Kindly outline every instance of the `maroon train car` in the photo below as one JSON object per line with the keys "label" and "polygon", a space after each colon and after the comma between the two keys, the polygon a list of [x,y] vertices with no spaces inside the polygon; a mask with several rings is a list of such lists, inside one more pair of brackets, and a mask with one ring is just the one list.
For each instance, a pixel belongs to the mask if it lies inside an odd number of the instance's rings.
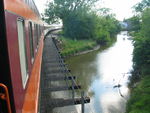
{"label": "maroon train car", "polygon": [[[41,63],[43,47],[43,40],[44,36],[43,29],[44,31],[43,23],[41,20],[39,13],[33,1],[34,0],[0,0],[0,113],[5,113],[9,112],[16,113],[37,113],[38,111],[38,105],[39,89],[40,79]],[[8,96],[7,93],[7,89],[8,91]]]}

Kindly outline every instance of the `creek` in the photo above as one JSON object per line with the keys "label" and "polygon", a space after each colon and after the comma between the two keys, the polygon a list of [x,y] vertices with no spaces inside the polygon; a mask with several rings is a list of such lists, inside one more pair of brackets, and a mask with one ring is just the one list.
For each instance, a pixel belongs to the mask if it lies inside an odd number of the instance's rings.
{"label": "creek", "polygon": [[[107,48],[107,49],[94,51],[89,53],[77,56],[69,57],[71,58],[67,59],[67,63],[73,75],[77,76],[77,82],[80,83],[86,95],[90,96],[91,101],[89,104],[85,104],[85,113],[123,113],[125,112],[126,104],[130,94],[130,92],[127,86],[128,80],[129,75],[130,77],[130,72],[132,69],[132,58],[133,46],[131,38],[126,31],[124,31],[117,35],[117,40],[111,47]],[[80,111],[80,106],[76,106],[76,110]]]}

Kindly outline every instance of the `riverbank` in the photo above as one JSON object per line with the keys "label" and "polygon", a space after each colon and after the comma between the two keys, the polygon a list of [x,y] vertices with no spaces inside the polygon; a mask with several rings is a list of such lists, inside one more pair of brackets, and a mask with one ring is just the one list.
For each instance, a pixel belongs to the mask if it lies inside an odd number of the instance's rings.
{"label": "riverbank", "polygon": [[89,53],[87,52],[91,52],[99,49],[100,47],[105,48],[106,48],[112,45],[116,40],[116,38],[112,38],[112,40],[108,42],[107,43],[106,45],[102,45],[98,44],[95,40],[74,40],[62,37],[59,37],[60,43],[61,52],[62,56],[66,57],[79,55]]}
{"label": "riverbank", "polygon": [[144,76],[140,81],[136,83],[135,87],[132,88],[131,91],[130,99],[128,100],[127,107],[127,112],[125,113],[150,113],[150,81],[149,83],[150,79],[150,75],[146,75],[148,76]]}
{"label": "riverbank", "polygon": [[97,43],[95,41],[91,40],[74,40],[62,37],[59,38],[59,39],[61,43],[61,52],[62,56],[66,56],[65,57],[76,55],[80,53],[95,49],[95,48],[97,45]]}
{"label": "riverbank", "polygon": [[150,41],[149,39],[145,39],[145,37],[137,38],[139,37],[139,33],[134,31],[128,33],[134,37],[135,37],[134,42],[134,46],[133,57],[134,67],[136,68],[133,68],[132,76],[130,78],[129,86],[131,93],[130,97],[127,103],[126,113],[150,113],[150,79],[150,70],[149,72],[150,67],[149,62],[148,62],[150,58],[149,56],[150,52],[149,50],[150,46],[149,45]]}

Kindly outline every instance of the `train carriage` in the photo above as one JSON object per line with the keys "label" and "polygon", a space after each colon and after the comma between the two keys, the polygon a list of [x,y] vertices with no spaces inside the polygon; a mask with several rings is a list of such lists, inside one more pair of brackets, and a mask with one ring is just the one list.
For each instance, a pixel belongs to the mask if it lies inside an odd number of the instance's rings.
{"label": "train carriage", "polygon": [[[35,5],[33,0],[0,0],[0,113],[6,113],[11,111],[13,113],[37,113],[38,107],[39,86],[40,82],[41,61],[42,57],[43,45],[44,32],[43,34],[44,28],[43,23],[41,20],[40,15]],[[9,97],[9,101],[6,94],[6,93],[8,89]]]}

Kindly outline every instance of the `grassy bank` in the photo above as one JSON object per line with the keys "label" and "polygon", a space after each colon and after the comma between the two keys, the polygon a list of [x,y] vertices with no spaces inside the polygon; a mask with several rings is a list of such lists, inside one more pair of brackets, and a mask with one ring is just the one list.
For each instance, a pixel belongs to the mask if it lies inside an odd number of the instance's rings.
{"label": "grassy bank", "polygon": [[127,112],[125,113],[150,113],[150,75],[148,76],[144,76],[141,80],[141,81],[137,83],[136,87],[132,88],[131,91],[131,95],[129,101],[128,99],[127,108]]}
{"label": "grassy bank", "polygon": [[68,57],[66,56],[71,56],[76,54],[90,50],[93,50],[96,46],[100,45],[98,46],[101,46],[101,48],[105,48],[103,49],[110,47],[116,40],[116,38],[113,38],[108,42],[104,45],[102,45],[98,44],[95,40],[75,40],[63,37],[60,37],[59,39],[61,43],[61,53],[62,55]]}
{"label": "grassy bank", "polygon": [[62,43],[61,46],[61,50],[62,48],[61,54],[64,56],[68,56],[73,55],[77,53],[82,52],[84,51],[93,49],[97,44],[95,41],[91,40],[74,40],[62,37],[60,39]]}

